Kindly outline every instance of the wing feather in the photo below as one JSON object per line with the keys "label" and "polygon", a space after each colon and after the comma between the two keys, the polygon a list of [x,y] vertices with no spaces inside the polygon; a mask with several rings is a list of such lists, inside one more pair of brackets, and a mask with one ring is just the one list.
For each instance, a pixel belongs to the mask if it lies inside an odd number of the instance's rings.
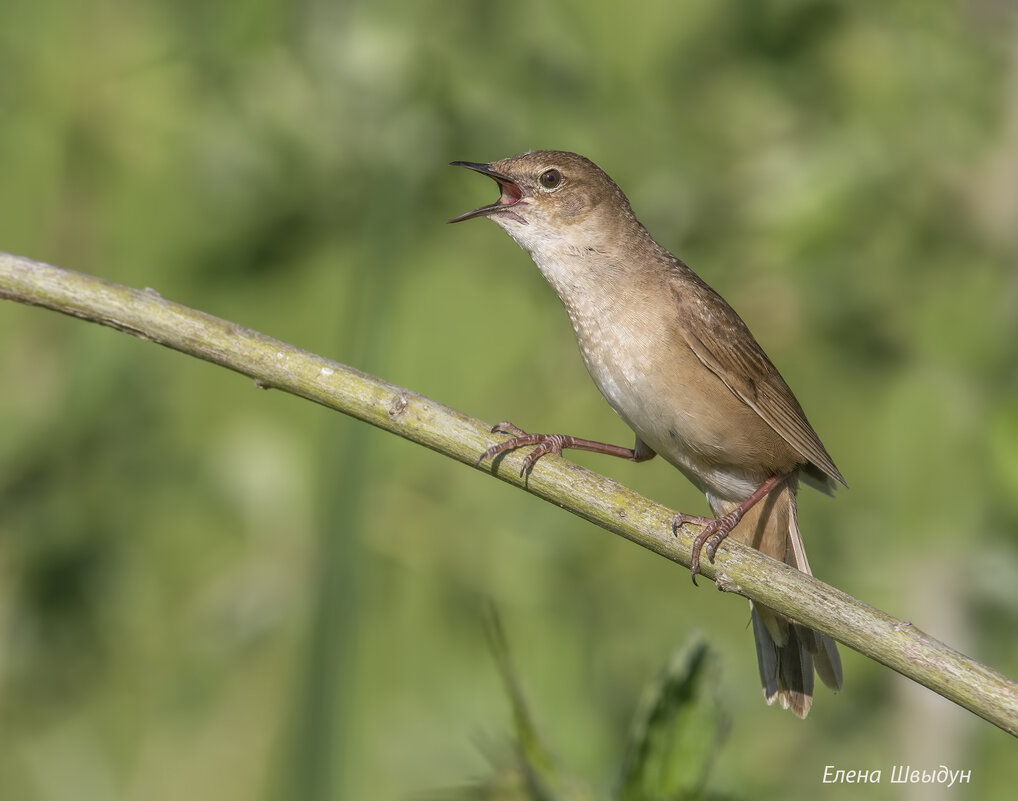
{"label": "wing feather", "polygon": [[[688,345],[700,361],[723,381],[734,394],[753,409],[821,475],[813,478],[827,478],[845,485],[845,480],[810,424],[793,393],[737,313],[697,275],[681,264],[670,285],[683,324],[681,329]],[[687,284],[691,282],[704,291],[691,292]]]}

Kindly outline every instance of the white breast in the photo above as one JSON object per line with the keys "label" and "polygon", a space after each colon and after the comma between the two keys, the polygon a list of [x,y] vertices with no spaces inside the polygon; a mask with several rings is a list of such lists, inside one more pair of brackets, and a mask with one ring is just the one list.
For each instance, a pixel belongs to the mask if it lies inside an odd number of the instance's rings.
{"label": "white breast", "polygon": [[[702,491],[716,497],[746,497],[758,486],[760,477],[743,475],[723,466],[732,444],[724,425],[705,425],[705,421],[720,413],[683,380],[682,366],[661,361],[674,355],[674,319],[652,319],[669,308],[657,298],[642,298],[629,287],[615,286],[603,276],[596,287],[588,287],[583,279],[570,274],[559,264],[538,264],[567,309],[586,368],[603,396],[640,439],[683,472]],[[701,369],[690,351],[688,369]],[[637,330],[633,323],[636,318],[642,321]]]}

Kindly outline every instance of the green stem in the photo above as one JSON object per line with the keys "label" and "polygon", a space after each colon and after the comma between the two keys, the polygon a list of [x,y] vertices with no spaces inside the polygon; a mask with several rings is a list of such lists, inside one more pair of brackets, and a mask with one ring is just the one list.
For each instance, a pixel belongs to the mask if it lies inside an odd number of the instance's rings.
{"label": "green stem", "polygon": [[[478,455],[494,442],[488,424],[390,383],[238,325],[164,299],[154,291],[135,289],[0,251],[0,298],[38,306],[98,323],[220,365],[254,379],[258,387],[279,389],[337,410],[473,466]],[[906,621],[898,620],[826,584],[737,543],[723,543],[716,564],[704,563],[702,572],[722,589],[754,599],[832,637],[962,706],[1013,735],[1018,736],[1018,684],[936,640]],[[696,529],[683,526],[676,535],[671,532],[672,511],[604,477],[557,457],[544,457],[530,474],[518,476],[523,454],[510,454],[496,465],[484,463],[479,468],[688,568]]]}

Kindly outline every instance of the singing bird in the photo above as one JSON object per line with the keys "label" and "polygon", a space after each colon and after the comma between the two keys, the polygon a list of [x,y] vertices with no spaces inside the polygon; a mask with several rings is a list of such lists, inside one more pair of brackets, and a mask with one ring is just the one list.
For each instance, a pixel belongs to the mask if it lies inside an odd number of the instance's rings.
{"label": "singing bird", "polygon": [[[498,429],[514,436],[482,453],[481,460],[524,446],[536,446],[524,462],[524,470],[546,454],[577,448],[644,462],[659,453],[704,493],[715,518],[677,514],[672,527],[691,521],[706,526],[694,543],[692,567],[694,582],[703,546],[712,562],[719,543],[728,535],[806,573],[811,573],[796,521],[797,491],[800,479],[830,494],[844,479],[806,417],[797,399],[738,314],[687,265],[656,242],[635,216],[625,195],[608,175],[584,156],[562,151],[534,151],[490,163],[452,162],[493,178],[501,189],[498,201],[452,219],[450,223],[487,216],[528,252],[568,312],[585,365],[598,389],[637,437],[632,449],[560,434],[528,434],[507,424]],[[805,718],[813,701],[814,671],[835,691],[843,686],[840,659],[835,641],[763,605],[751,603],[751,615],[764,697]]]}

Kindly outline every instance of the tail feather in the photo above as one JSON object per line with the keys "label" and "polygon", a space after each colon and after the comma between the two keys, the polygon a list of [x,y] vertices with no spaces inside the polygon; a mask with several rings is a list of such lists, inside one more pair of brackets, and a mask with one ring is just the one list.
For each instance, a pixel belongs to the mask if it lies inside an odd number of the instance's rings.
{"label": "tail feather", "polygon": [[[832,638],[808,628],[765,606],[751,603],[752,619],[760,676],[766,701],[770,704],[777,700],[784,707],[803,719],[813,703],[814,669],[824,684],[837,691],[842,685],[842,668],[836,644]],[[793,476],[774,489],[770,495],[748,511],[731,536],[744,543],[811,575],[797,522],[796,505],[797,477]],[[715,515],[723,514],[731,508],[727,502],[711,498],[711,504]]]}
{"label": "tail feather", "polygon": [[836,643],[832,638],[814,631],[814,647],[810,649],[813,659],[813,663],[817,673],[825,685],[834,690],[840,690],[843,683],[843,677],[840,657]]}
{"label": "tail feather", "polygon": [[812,631],[796,625],[787,626],[787,636],[783,644],[779,645],[773,638],[764,621],[767,616],[776,616],[775,612],[766,607],[751,604],[753,626],[761,681],[766,701],[770,705],[777,699],[782,707],[791,711],[801,718],[805,718],[812,704],[814,683],[814,665],[811,653],[802,640],[803,634],[812,635]]}

